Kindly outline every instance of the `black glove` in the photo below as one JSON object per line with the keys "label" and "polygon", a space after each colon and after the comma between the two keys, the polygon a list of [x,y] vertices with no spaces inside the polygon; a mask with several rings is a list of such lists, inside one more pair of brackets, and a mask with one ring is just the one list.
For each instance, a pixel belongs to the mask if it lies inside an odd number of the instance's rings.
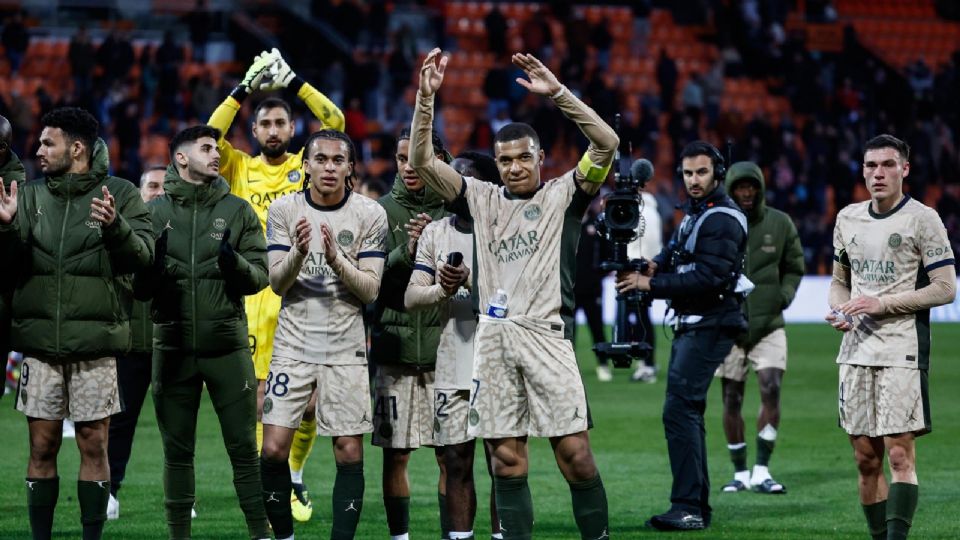
{"label": "black glove", "polygon": [[236,269],[238,263],[237,259],[237,255],[229,241],[231,235],[231,231],[228,227],[224,232],[219,248],[218,263],[221,272],[230,271]]}
{"label": "black glove", "polygon": [[153,266],[153,271],[157,273],[162,273],[165,268],[165,257],[167,253],[168,233],[168,229],[164,229],[162,233],[155,243],[155,256]]}

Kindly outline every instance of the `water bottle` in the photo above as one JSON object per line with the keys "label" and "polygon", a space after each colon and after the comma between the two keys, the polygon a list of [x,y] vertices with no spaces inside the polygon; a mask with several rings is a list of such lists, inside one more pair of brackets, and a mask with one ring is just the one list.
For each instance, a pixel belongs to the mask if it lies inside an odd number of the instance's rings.
{"label": "water bottle", "polygon": [[502,319],[507,317],[507,293],[501,289],[497,289],[496,293],[493,296],[488,304],[487,310],[487,314],[489,317]]}

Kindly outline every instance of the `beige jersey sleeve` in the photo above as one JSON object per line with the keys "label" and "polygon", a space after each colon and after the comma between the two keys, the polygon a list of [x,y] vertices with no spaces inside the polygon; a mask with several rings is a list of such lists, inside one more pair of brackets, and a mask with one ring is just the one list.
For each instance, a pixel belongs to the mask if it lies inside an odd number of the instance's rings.
{"label": "beige jersey sleeve", "polygon": [[356,267],[340,253],[330,265],[347,288],[365,304],[374,301],[378,294],[385,261],[385,245],[387,230],[387,223],[386,214],[382,207],[374,205],[374,217],[366,230],[366,234],[361,240],[361,246],[358,255],[358,263]]}
{"label": "beige jersey sleeve", "polygon": [[283,296],[296,280],[305,259],[296,248],[295,222],[288,224],[284,216],[287,205],[281,204],[274,204],[268,210],[267,233],[267,243],[269,263],[269,280],[271,288],[277,295]]}
{"label": "beige jersey sleeve", "polygon": [[413,311],[430,307],[442,302],[447,296],[439,283],[435,283],[437,270],[435,260],[436,233],[438,224],[430,223],[424,230],[418,242],[414,268],[404,296],[404,304],[407,309]]}
{"label": "beige jersey sleeve", "polygon": [[842,304],[850,300],[851,294],[851,277],[848,257],[846,253],[842,227],[844,222],[842,212],[838,217],[834,228],[833,241],[834,255],[833,270],[832,277],[828,294],[828,303],[832,310]]}
{"label": "beige jersey sleeve", "polygon": [[[598,167],[608,167],[612,162],[619,143],[619,138],[614,130],[597,115],[595,111],[578,98],[565,87],[554,101],[557,106],[566,117],[575,122],[580,130],[590,142],[587,150],[587,154],[591,162]],[[603,182],[582,182],[578,172],[576,177],[583,190],[591,194],[596,194]]]}
{"label": "beige jersey sleeve", "polygon": [[462,176],[446,163],[436,158],[432,144],[432,130],[434,111],[434,96],[424,97],[418,91],[411,129],[410,150],[410,164],[427,185],[439,193],[445,201],[452,201],[460,195],[464,187],[464,182]]}

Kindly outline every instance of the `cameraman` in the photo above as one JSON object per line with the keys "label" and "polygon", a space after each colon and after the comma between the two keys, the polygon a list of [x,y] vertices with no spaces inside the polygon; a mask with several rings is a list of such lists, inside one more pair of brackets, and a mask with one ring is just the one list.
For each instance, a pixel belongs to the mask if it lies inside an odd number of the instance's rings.
{"label": "cameraman", "polygon": [[660,530],[692,530],[708,528],[711,518],[711,509],[708,503],[709,485],[703,416],[707,392],[715,371],[732,347],[736,335],[747,327],[735,289],[741,272],[746,244],[746,217],[721,187],[725,171],[723,158],[716,148],[704,141],[693,141],[682,150],[680,172],[690,199],[684,207],[685,217],[667,247],[650,262],[647,272],[620,272],[617,277],[617,292],[633,290],[650,291],[653,298],[668,298],[675,313],[674,325],[675,335],[672,346],[663,419],[673,477],[670,511],[649,519],[648,525]]}

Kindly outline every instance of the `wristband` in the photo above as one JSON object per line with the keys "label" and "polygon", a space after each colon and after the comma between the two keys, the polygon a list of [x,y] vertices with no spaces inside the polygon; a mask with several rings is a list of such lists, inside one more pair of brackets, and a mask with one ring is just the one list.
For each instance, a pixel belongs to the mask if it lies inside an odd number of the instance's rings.
{"label": "wristband", "polygon": [[577,166],[577,169],[587,182],[596,183],[602,183],[605,181],[611,167],[611,164],[604,167],[596,165],[590,159],[588,152],[585,152],[582,157]]}
{"label": "wristband", "polygon": [[249,95],[249,90],[242,85],[239,85],[231,91],[230,96],[234,98],[238,102],[242,103],[245,98]]}

